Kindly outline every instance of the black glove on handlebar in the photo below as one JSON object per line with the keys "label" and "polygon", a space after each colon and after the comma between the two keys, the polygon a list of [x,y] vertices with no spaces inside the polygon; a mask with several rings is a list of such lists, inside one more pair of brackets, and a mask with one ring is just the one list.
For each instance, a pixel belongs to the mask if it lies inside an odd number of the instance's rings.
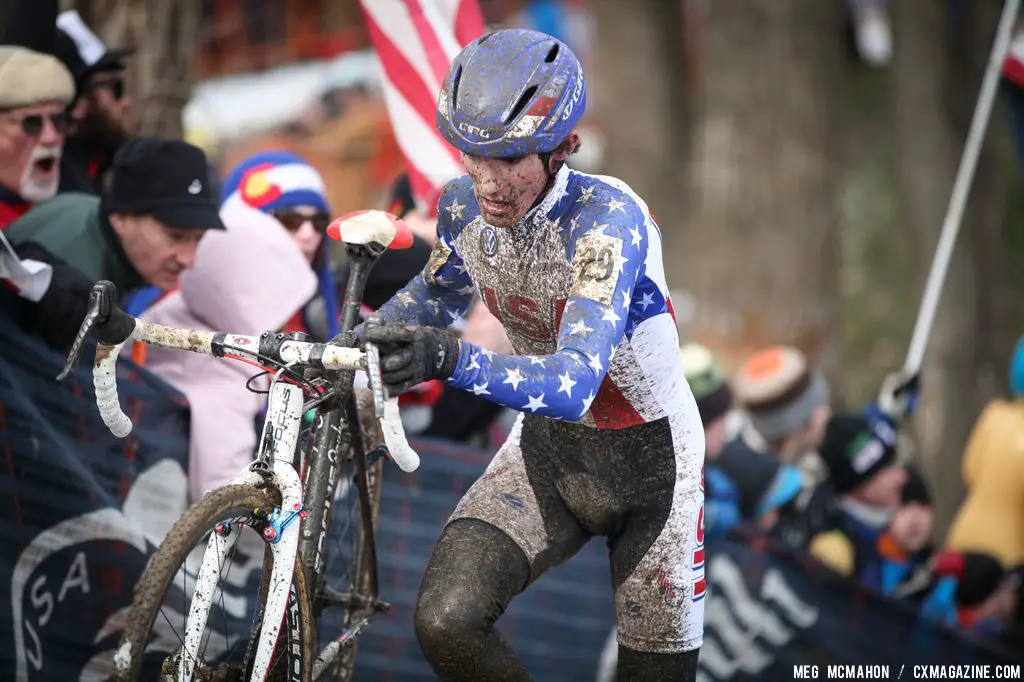
{"label": "black glove on handlebar", "polygon": [[391,395],[396,396],[425,381],[433,379],[446,379],[452,375],[458,363],[459,351],[459,339],[443,330],[415,325],[390,324],[382,325],[372,317],[365,325],[365,341],[378,344],[382,379]]}

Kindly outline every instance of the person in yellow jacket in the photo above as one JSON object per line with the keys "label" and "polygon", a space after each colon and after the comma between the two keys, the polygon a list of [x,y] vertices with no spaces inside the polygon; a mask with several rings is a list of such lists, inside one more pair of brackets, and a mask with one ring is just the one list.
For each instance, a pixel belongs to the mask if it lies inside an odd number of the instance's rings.
{"label": "person in yellow jacket", "polygon": [[1024,337],[1022,335],[1011,361],[1010,374],[1011,400],[995,399],[986,406],[975,425],[967,444],[962,463],[964,479],[968,492],[949,531],[946,545],[955,550],[987,553],[998,558],[1005,568],[1024,563]]}

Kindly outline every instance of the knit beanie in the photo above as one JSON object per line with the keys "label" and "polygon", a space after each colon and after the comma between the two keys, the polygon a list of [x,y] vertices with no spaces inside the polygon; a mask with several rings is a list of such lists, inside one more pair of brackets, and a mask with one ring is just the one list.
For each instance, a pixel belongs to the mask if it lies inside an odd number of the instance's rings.
{"label": "knit beanie", "polygon": [[907,478],[901,492],[901,501],[903,505],[912,504],[919,504],[923,506],[930,507],[932,503],[931,496],[926,482],[918,470],[914,467],[906,466]]}
{"label": "knit beanie", "polygon": [[298,155],[285,151],[269,151],[255,154],[242,161],[229,173],[221,188],[221,202],[223,206],[228,200],[239,200],[265,213],[304,205],[311,206],[324,213],[330,212],[323,179],[319,172]]}
{"label": "knit beanie", "polygon": [[841,494],[852,491],[870,480],[876,473],[896,462],[895,433],[890,429],[871,425],[864,417],[857,415],[835,415],[829,421],[819,453],[829,469],[829,475],[837,492]]}
{"label": "knit beanie", "polygon": [[772,443],[782,439],[794,431],[808,426],[816,409],[829,403],[829,386],[821,374],[810,370],[805,355],[796,349],[784,346],[776,346],[758,352],[743,365],[732,383],[737,401],[749,415],[754,427],[767,442]]}
{"label": "knit beanie", "polygon": [[732,407],[732,392],[720,368],[707,348],[699,344],[691,343],[680,348],[684,373],[697,404],[702,423],[705,427],[726,415]]}
{"label": "knit beanie", "polygon": [[1011,359],[1010,374],[1010,389],[1012,394],[1017,397],[1024,397],[1024,336],[1022,336],[1018,342],[1014,353]]}

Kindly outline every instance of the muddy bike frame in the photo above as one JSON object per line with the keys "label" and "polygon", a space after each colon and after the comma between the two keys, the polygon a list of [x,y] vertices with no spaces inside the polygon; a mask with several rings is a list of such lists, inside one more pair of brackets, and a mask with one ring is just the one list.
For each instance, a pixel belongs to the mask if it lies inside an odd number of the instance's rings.
{"label": "muddy bike frame", "polygon": [[[92,328],[100,338],[93,369],[97,404],[105,424],[120,438],[129,434],[133,425],[120,408],[116,390],[116,361],[122,347],[128,340],[218,356],[245,352],[275,362],[282,368],[274,373],[269,394],[268,410],[256,459],[230,483],[271,487],[281,494],[280,506],[269,513],[261,530],[275,560],[246,656],[251,665],[250,679],[262,682],[267,676],[282,627],[299,628],[293,577],[297,555],[312,593],[313,626],[324,606],[346,606],[350,615],[345,628],[325,646],[312,664],[312,679],[318,679],[344,649],[388,604],[380,600],[368,461],[363,445],[353,388],[356,369],[366,369],[387,452],[404,472],[416,469],[420,460],[404,438],[395,398],[387,398],[380,379],[379,358],[372,343],[362,352],[341,342],[352,337],[368,273],[393,237],[376,236],[361,243],[346,243],[350,267],[338,335],[333,343],[315,344],[287,334],[267,332],[258,337],[171,328],[130,317],[116,306],[116,289],[108,282],[97,283],[90,298],[90,308],[61,377],[66,376],[81,350],[81,342]],[[324,583],[323,544],[329,530],[338,470],[351,457],[355,465],[354,485],[359,507],[359,535],[353,583],[347,593],[332,592]],[[224,560],[239,536],[230,523],[222,523],[210,535],[191,601],[180,660],[196,660]],[[303,388],[283,380],[286,369],[326,369],[330,387],[312,402],[304,403]],[[316,406],[317,417],[307,459],[298,444],[303,413]],[[127,641],[115,654],[115,669],[131,666]],[[179,666],[178,681],[189,682],[194,676],[193,666]],[[302,670],[291,670],[290,679],[299,679]],[[305,467],[305,483],[298,475]]]}

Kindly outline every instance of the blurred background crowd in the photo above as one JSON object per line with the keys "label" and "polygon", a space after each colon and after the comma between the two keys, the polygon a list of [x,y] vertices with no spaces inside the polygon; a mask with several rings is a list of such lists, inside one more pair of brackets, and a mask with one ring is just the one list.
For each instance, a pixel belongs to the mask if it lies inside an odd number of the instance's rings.
{"label": "blurred background crowd", "polygon": [[[881,382],[903,359],[1001,11],[1000,2],[969,0],[923,3],[864,0],[741,2],[737,0],[478,0],[479,21],[489,27],[527,26],[559,36],[580,56],[592,86],[574,169],[620,176],[648,201],[665,234],[665,263],[680,328],[681,351],[707,434],[706,527],[710,539],[750,528],[929,618],[984,638],[1019,641],[1024,629],[1024,346],[1020,346],[1024,200],[1024,33],[1002,58],[999,91],[911,410],[897,420],[874,403]],[[434,197],[412,157],[397,106],[417,102],[395,83],[395,55],[381,49],[379,24],[358,0],[0,0],[0,274],[15,292],[4,292],[5,314],[57,351],[69,347],[84,313],[88,289],[97,278],[116,282],[130,311],[161,323],[247,333],[277,328],[332,339],[347,273],[343,253],[324,237],[329,220],[351,210],[381,207],[405,218],[418,236],[411,250],[387,254],[374,269],[363,312],[381,305],[425,265],[434,237]],[[188,484],[191,499],[229,479],[255,448],[261,399],[245,389],[246,370],[198,358],[136,348],[131,359],[181,392],[191,407]],[[506,435],[511,415],[483,399],[430,382],[402,397],[403,419],[409,433],[494,449]],[[501,326],[478,301],[460,325],[462,335],[489,349],[509,351]]]}

